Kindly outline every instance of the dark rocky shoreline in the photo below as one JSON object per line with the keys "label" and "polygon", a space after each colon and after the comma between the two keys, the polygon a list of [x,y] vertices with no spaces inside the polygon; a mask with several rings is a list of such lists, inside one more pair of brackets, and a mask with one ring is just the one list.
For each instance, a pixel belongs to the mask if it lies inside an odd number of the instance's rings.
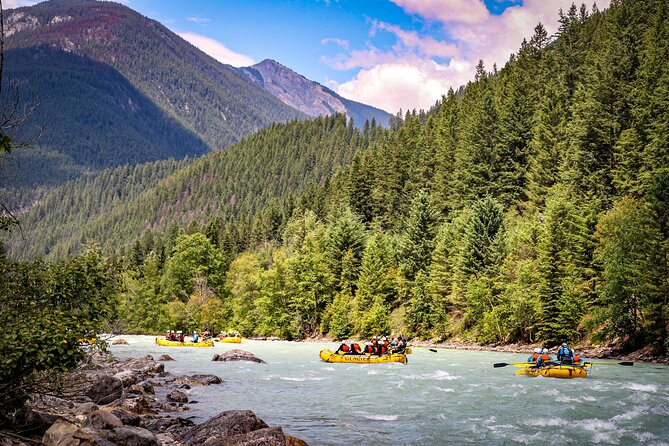
{"label": "dark rocky shoreline", "polygon": [[[119,361],[110,355],[91,350],[86,361],[74,372],[67,375],[59,394],[33,396],[24,409],[16,414],[13,424],[0,430],[0,446],[26,446],[36,444],[51,446],[191,446],[199,445],[214,446],[307,446],[302,440],[284,434],[281,427],[268,425],[251,411],[236,410],[219,413],[203,423],[197,424],[187,416],[187,412],[196,401],[190,401],[184,391],[196,386],[214,386],[222,383],[221,377],[209,375],[176,376],[165,370],[164,362],[172,359],[167,355],[162,355],[157,362],[151,355]],[[247,356],[239,354],[239,360],[249,360]]]}

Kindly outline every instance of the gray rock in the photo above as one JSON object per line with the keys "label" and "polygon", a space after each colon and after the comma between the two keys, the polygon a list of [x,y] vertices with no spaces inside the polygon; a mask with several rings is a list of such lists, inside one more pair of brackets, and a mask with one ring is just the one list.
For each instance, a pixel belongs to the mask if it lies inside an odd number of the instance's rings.
{"label": "gray rock", "polygon": [[146,429],[132,426],[123,426],[111,430],[107,436],[107,440],[111,441],[120,445],[129,446],[160,446],[160,442],[154,433]]}
{"label": "gray rock", "polygon": [[176,418],[168,416],[162,416],[149,419],[146,420],[146,428],[156,433],[161,432],[171,432],[177,434],[183,434],[192,428],[196,424],[192,421],[185,418]]}
{"label": "gray rock", "polygon": [[122,396],[122,391],[123,385],[121,380],[113,376],[102,374],[91,374],[88,378],[88,384],[89,386],[85,393],[94,403],[101,405],[109,404]]}
{"label": "gray rock", "polygon": [[89,402],[85,402],[83,403],[77,404],[75,408],[73,413],[76,415],[88,415],[95,411],[99,409],[97,405],[95,403]]}
{"label": "gray rock", "polygon": [[173,361],[174,359],[170,356],[166,354],[162,354],[158,359],[160,361]]}
{"label": "gray rock", "polygon": [[117,339],[112,342],[112,345],[128,345],[128,342],[125,340],[121,338]]}
{"label": "gray rock", "polygon": [[225,411],[213,417],[182,435],[181,440],[188,445],[205,445],[209,446],[220,445],[226,445],[227,438],[232,436],[243,435],[256,430],[268,428],[267,424],[256,416],[253,411],[243,411]]}
{"label": "gray rock", "polygon": [[286,446],[286,441],[281,427],[268,427],[243,434],[230,436],[222,442],[220,441],[205,441],[204,446],[275,446]]}
{"label": "gray rock", "polygon": [[145,374],[154,373],[160,373],[164,372],[164,364],[158,363],[155,361],[151,355],[147,355],[142,358],[130,358],[122,365],[124,369],[128,369]]}
{"label": "gray rock", "polygon": [[174,389],[176,390],[172,390],[167,396],[167,399],[171,401],[184,403],[188,402],[188,397],[184,392]]}
{"label": "gray rock", "polygon": [[287,435],[285,435],[285,445],[288,446],[309,446],[307,443],[302,440],[298,438]]}
{"label": "gray rock", "polygon": [[127,387],[131,385],[136,383],[138,380],[137,372],[130,370],[123,370],[123,371],[116,373],[114,376],[122,381],[123,387]]}
{"label": "gray rock", "polygon": [[221,361],[225,362],[232,361],[247,361],[259,363],[266,363],[262,359],[258,358],[251,353],[238,349],[233,349],[222,354],[215,354],[212,359],[212,361]]}
{"label": "gray rock", "polygon": [[141,394],[151,394],[151,395],[155,394],[155,390],[154,390],[153,386],[146,381],[139,382],[141,383],[131,385],[128,389],[128,393]]}
{"label": "gray rock", "polygon": [[89,420],[90,425],[94,428],[97,429],[107,430],[119,427],[123,425],[122,421],[117,417],[111,413],[101,410],[97,410],[90,415]]}
{"label": "gray rock", "polygon": [[196,374],[198,375],[186,376],[182,376],[175,378],[172,382],[177,385],[182,387],[188,389],[192,386],[207,386],[213,384],[218,384],[222,382],[220,378],[214,375],[208,375]]}
{"label": "gray rock", "polygon": [[42,441],[45,446],[92,446],[94,445],[92,436],[74,424],[64,420],[58,420],[47,430],[42,439]]}
{"label": "gray rock", "polygon": [[125,425],[140,427],[141,420],[139,416],[121,408],[115,408],[110,412],[122,421],[121,422]]}

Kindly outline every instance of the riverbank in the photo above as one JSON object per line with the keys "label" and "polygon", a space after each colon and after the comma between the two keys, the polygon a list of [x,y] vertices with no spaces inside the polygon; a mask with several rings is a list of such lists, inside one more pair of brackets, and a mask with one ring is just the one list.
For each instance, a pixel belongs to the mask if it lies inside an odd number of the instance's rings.
{"label": "riverbank", "polygon": [[[284,434],[281,426],[270,426],[249,410],[226,410],[198,425],[187,414],[198,401],[189,400],[187,391],[194,387],[216,386],[224,382],[219,376],[206,374],[174,375],[165,366],[173,359],[168,355],[161,355],[156,361],[151,355],[119,361],[109,354],[103,353],[93,347],[89,350],[86,360],[76,370],[64,375],[61,388],[51,388],[32,395],[24,408],[16,413],[9,426],[0,426],[0,443],[4,446],[26,446],[34,444],[49,446],[75,445],[82,446],[194,446],[204,444],[234,446],[254,444],[272,446],[307,446],[302,440]],[[228,352],[225,356],[234,356],[234,352]],[[251,360],[246,357],[230,359]]]}

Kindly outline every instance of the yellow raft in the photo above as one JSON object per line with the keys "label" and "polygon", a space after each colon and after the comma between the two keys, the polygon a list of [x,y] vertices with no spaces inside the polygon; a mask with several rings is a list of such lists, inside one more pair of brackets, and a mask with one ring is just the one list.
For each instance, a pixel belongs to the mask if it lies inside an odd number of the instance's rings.
{"label": "yellow raft", "polygon": [[566,379],[577,378],[583,378],[587,377],[587,365],[583,366],[573,365],[547,365],[549,366],[537,367],[532,366],[516,371],[516,375],[524,375],[532,377],[536,377],[540,375],[545,377]]}
{"label": "yellow raft", "polygon": [[240,337],[227,337],[223,338],[215,338],[214,341],[224,343],[240,343],[242,342],[242,338]]}
{"label": "yellow raft", "polygon": [[191,342],[183,342],[183,343],[176,341],[171,341],[164,338],[156,338],[155,343],[160,346],[177,347],[213,347],[214,343],[211,339],[209,339],[195,343]]}
{"label": "yellow raft", "polygon": [[333,353],[330,349],[320,350],[320,357],[323,361],[331,363],[361,363],[365,364],[372,363],[385,363],[396,362],[404,364],[408,362],[406,354],[402,353],[395,353],[383,355],[376,355],[362,354],[358,355],[352,354],[344,355]]}

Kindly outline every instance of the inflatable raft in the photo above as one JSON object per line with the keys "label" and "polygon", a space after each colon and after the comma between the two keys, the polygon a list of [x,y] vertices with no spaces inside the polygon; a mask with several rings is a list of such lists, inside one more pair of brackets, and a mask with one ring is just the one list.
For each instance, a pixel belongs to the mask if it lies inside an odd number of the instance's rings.
{"label": "inflatable raft", "polygon": [[211,339],[205,341],[201,341],[196,343],[190,342],[185,342],[171,341],[164,338],[156,338],[155,342],[157,345],[171,347],[212,347],[214,343]]}
{"label": "inflatable raft", "polygon": [[545,377],[566,379],[577,378],[583,378],[587,377],[587,366],[571,365],[547,365],[549,366],[537,367],[526,367],[523,369],[516,371],[516,375],[524,375],[532,377],[536,377],[540,375]]}
{"label": "inflatable raft", "polygon": [[385,363],[396,362],[404,364],[408,362],[406,354],[402,353],[395,353],[383,355],[355,354],[349,354],[343,355],[335,353],[328,349],[320,350],[320,357],[323,361],[331,363],[360,363],[364,364],[375,363]]}
{"label": "inflatable raft", "polygon": [[242,342],[242,338],[240,337],[226,337],[222,338],[215,338],[214,341],[224,343],[240,343]]}

